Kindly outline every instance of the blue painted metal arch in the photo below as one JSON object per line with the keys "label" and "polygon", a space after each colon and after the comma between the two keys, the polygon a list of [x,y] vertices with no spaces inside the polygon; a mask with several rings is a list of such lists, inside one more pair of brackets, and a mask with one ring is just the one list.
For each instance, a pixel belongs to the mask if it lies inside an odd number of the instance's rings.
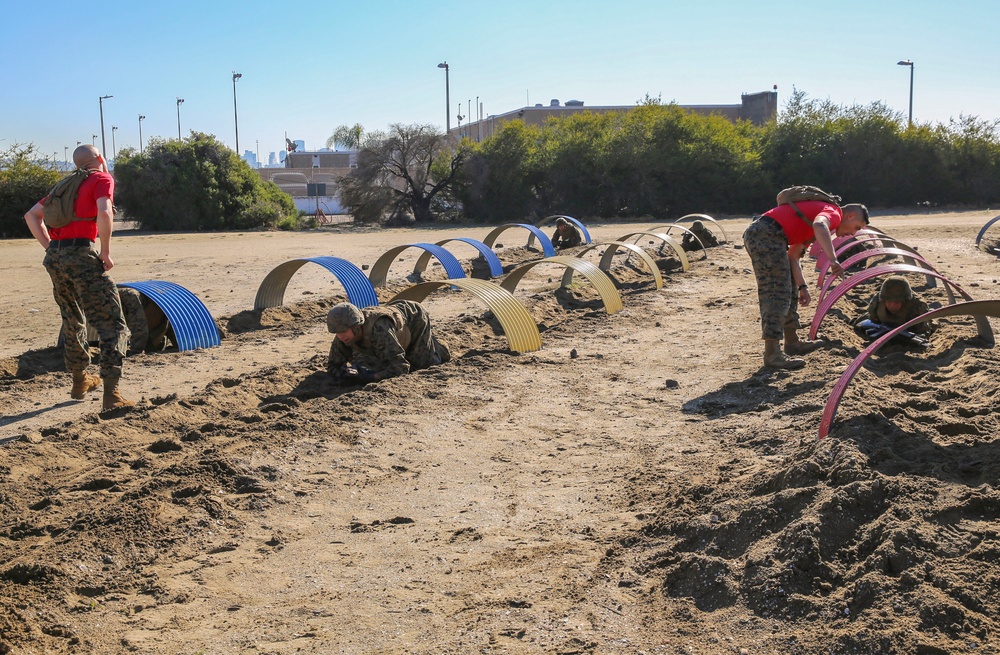
{"label": "blue painted metal arch", "polygon": [[371,285],[377,287],[386,286],[388,271],[396,256],[401,252],[411,247],[420,248],[432,254],[442,265],[449,279],[466,277],[464,270],[456,257],[451,253],[439,245],[428,243],[413,243],[392,248],[381,255],[372,266],[368,278]]}
{"label": "blue painted metal arch", "polygon": [[[543,253],[546,257],[551,257],[556,255],[555,249],[550,239],[544,232],[534,225],[511,223],[499,226],[490,232],[483,240],[486,245],[492,247],[500,234],[508,229],[518,227],[528,230],[542,245]],[[533,242],[529,239],[528,246]]]}
{"label": "blue painted metal arch", "polygon": [[[575,218],[567,215],[551,215],[537,222],[535,226],[539,228],[548,224],[554,223],[556,219],[561,218],[565,219],[581,230],[585,245],[586,244],[592,244],[592,239],[590,233],[582,222]],[[530,247],[535,239],[533,235],[529,237],[527,245]]]}
{"label": "blue painted metal arch", "polygon": [[181,351],[218,346],[221,342],[219,333],[213,318],[203,303],[192,293],[183,287],[171,282],[158,280],[120,283],[119,286],[134,289],[144,295],[164,312],[177,339],[177,347]]}
{"label": "blue painted metal arch", "polygon": [[315,263],[329,271],[344,286],[349,302],[358,307],[376,306],[379,304],[374,288],[362,271],[354,264],[344,259],[330,256],[319,256],[288,261],[278,266],[267,275],[259,287],[255,301],[254,309],[258,310],[282,305],[284,293],[293,274],[307,263]]}
{"label": "blue painted metal arch", "polygon": [[[477,250],[487,263],[489,268],[491,277],[498,277],[503,275],[503,267],[499,259],[493,250],[483,242],[475,239],[462,237],[440,240],[434,245],[441,246],[453,241],[459,241],[472,246]],[[422,273],[425,269],[433,253],[429,251],[423,254],[418,259],[414,267],[414,273]]]}

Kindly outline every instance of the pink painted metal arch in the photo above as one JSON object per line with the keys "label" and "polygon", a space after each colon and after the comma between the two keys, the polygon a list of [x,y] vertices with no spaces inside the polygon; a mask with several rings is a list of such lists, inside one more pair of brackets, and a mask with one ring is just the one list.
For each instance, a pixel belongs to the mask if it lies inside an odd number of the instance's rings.
{"label": "pink painted metal arch", "polygon": [[[937,269],[921,256],[899,248],[872,248],[851,256],[841,264],[845,270],[859,262],[872,257],[885,256],[897,256],[903,258],[905,263],[923,268],[930,271],[937,271]],[[818,281],[822,288],[819,298],[821,302],[836,276],[825,277],[825,273],[820,273]],[[932,286],[936,283],[936,279],[928,274],[928,285]]]}
{"label": "pink painted metal arch", "polygon": [[[835,242],[835,254],[839,260],[839,256],[851,248],[861,243],[867,243],[875,241],[879,242],[879,247],[895,247],[912,252],[917,254],[917,250],[904,243],[886,235],[885,234],[867,233],[855,235],[854,241],[848,241],[849,237],[839,242]],[[824,252],[820,251],[817,259],[815,269],[821,273],[825,272],[829,269],[830,263]]]}
{"label": "pink painted metal arch", "polygon": [[876,352],[898,334],[917,323],[936,318],[959,315],[971,315],[976,317],[978,336],[982,338],[992,347],[996,343],[991,327],[985,316],[1000,317],[1000,301],[992,300],[990,301],[972,301],[954,304],[928,312],[896,328],[879,338],[862,351],[852,362],[837,381],[826,404],[819,429],[818,438],[821,439],[827,436],[834,420],[838,406],[847,387],[865,362]]}
{"label": "pink painted metal arch", "polygon": [[945,282],[950,304],[954,304],[954,295],[951,290],[952,288],[968,302],[974,299],[959,286],[939,273],[908,264],[893,264],[870,268],[852,275],[844,282],[837,286],[819,302],[810,327],[810,339],[815,339],[820,325],[824,317],[836,301],[850,289],[864,281],[883,275],[898,273],[917,273],[925,275],[931,275]]}
{"label": "pink painted metal arch", "polygon": [[[876,228],[869,226],[860,230],[854,235],[838,237],[834,236],[831,240],[835,250],[845,243],[860,236],[877,235],[889,237],[887,235]],[[817,258],[825,254],[822,251],[818,242],[814,241],[809,250],[810,257]]]}

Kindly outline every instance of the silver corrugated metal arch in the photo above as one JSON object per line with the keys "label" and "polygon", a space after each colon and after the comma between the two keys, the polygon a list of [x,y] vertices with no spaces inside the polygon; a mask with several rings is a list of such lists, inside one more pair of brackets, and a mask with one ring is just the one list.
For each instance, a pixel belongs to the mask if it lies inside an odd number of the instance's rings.
{"label": "silver corrugated metal arch", "polygon": [[616,241],[624,242],[634,236],[636,245],[643,236],[655,238],[667,245],[675,252],[682,265],[682,271],[688,271],[690,267],[690,262],[680,243],[675,239],[667,234],[651,232],[634,232],[619,237]]}
{"label": "silver corrugated metal arch", "polygon": [[674,223],[704,221],[708,221],[719,229],[723,237],[723,242],[728,242],[728,238],[723,226],[717,220],[710,216],[705,214],[688,214],[675,220]]}
{"label": "silver corrugated metal arch", "polygon": [[[575,218],[567,215],[553,215],[542,219],[535,223],[535,227],[540,228],[544,226],[554,224],[557,219],[561,218],[565,219],[579,229],[586,244],[592,243],[592,239],[590,233],[582,222]],[[528,239],[527,246],[531,247],[535,238],[533,233]]]}
{"label": "silver corrugated metal arch", "polygon": [[612,241],[610,242],[590,244],[582,250],[578,252],[577,256],[582,258],[583,254],[595,248],[605,247],[602,257],[598,266],[602,271],[608,271],[612,268],[613,259],[619,248],[623,248],[632,254],[636,254],[645,264],[654,278],[655,288],[659,290],[663,287],[663,278],[655,262],[645,250],[638,245],[621,241]]}
{"label": "silver corrugated metal arch", "polygon": [[563,288],[571,283],[574,272],[578,272],[586,278],[595,288],[601,297],[608,314],[616,313],[623,308],[621,297],[611,278],[592,263],[577,257],[565,256],[556,256],[526,263],[514,269],[505,277],[500,286],[512,293],[516,290],[517,285],[526,273],[535,266],[542,264],[555,264],[567,267],[561,282]]}
{"label": "silver corrugated metal arch", "polygon": [[512,351],[521,352],[535,351],[541,349],[541,337],[534,319],[524,306],[507,290],[492,282],[471,278],[462,278],[442,281],[433,281],[420,283],[406,289],[397,294],[389,301],[402,300],[422,301],[432,292],[442,287],[454,287],[467,292],[484,302],[500,323]]}
{"label": "silver corrugated metal arch", "polygon": [[289,281],[295,272],[304,265],[311,262],[320,265],[331,273],[345,289],[348,301],[358,307],[375,306],[379,304],[374,288],[362,271],[355,265],[347,260],[330,256],[315,257],[291,260],[279,265],[270,272],[261,283],[256,296],[254,309],[258,310],[282,305],[283,297]]}

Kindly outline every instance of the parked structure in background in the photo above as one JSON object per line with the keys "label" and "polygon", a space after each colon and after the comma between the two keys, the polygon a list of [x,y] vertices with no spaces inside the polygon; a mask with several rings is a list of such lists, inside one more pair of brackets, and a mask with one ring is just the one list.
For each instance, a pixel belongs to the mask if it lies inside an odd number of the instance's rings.
{"label": "parked structure in background", "polygon": [[[596,113],[625,112],[634,109],[637,105],[613,106],[595,106],[587,107],[582,100],[569,100],[561,104],[558,99],[552,99],[548,105],[539,104],[477,119],[471,115],[466,123],[449,130],[449,134],[460,138],[467,137],[478,141],[488,138],[506,122],[519,119],[530,125],[542,125],[549,117],[562,117],[585,111]],[[704,115],[719,115],[731,121],[745,120],[757,125],[763,125],[777,118],[777,89],[755,93],[742,94],[740,103],[729,105],[677,105],[683,109]]]}

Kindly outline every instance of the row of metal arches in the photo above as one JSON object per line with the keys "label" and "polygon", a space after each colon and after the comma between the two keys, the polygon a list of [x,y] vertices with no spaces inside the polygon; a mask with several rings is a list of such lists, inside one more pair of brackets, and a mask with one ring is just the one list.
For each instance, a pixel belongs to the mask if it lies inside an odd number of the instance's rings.
{"label": "row of metal arches", "polygon": [[[540,347],[540,340],[519,336],[531,332],[520,327],[526,316],[506,307],[500,295],[477,281],[457,283],[466,277],[459,260],[442,246],[452,242],[464,243],[473,247],[486,262],[492,278],[503,276],[503,267],[493,249],[500,235],[511,229],[525,229],[529,232],[528,248],[538,239],[545,259],[525,264],[511,272],[499,287],[512,296],[517,284],[530,269],[543,262],[566,267],[561,285],[570,285],[574,273],[580,273],[597,289],[608,312],[613,313],[622,309],[620,294],[604,271],[610,269],[615,254],[623,249],[638,257],[653,277],[657,289],[663,288],[662,276],[654,261],[637,243],[645,237],[655,238],[674,251],[686,272],[690,264],[685,252],[678,242],[668,235],[674,230],[690,233],[707,259],[707,250],[698,238],[680,223],[703,220],[720,230],[723,242],[728,240],[724,229],[713,217],[694,213],[677,219],[673,224],[657,227],[647,232],[632,233],[605,244],[595,244],[585,225],[576,218],[565,215],[548,216],[534,224],[504,224],[490,231],[482,241],[463,237],[447,239],[434,244],[422,243],[397,246],[380,256],[367,277],[355,264],[341,258],[326,256],[297,259],[284,262],[271,271],[258,288],[254,309],[281,306],[290,278],[305,264],[314,263],[326,269],[343,285],[349,301],[361,307],[379,304],[374,288],[386,285],[390,265],[401,251],[414,247],[424,250],[414,268],[414,273],[423,273],[432,257],[439,261],[449,279],[447,283],[428,283],[416,286],[428,293],[441,286],[466,289],[479,297],[498,315],[509,316],[505,330],[510,327],[511,347],[516,350],[532,350]],[[183,351],[220,345],[220,338],[214,320],[202,301],[184,287],[165,280],[147,280],[119,285],[136,289],[163,310],[176,335],[178,349]],[[579,229],[586,245],[575,257],[557,256],[551,241],[539,228],[564,218]],[[606,251],[597,267],[580,257],[591,249],[604,246]]]}
{"label": "row of metal arches", "polygon": [[[877,257],[897,257],[903,259],[904,263],[880,264],[851,275],[837,284],[835,276],[826,277],[832,263],[821,253],[817,258],[818,282],[821,287],[816,311],[810,326],[810,339],[815,339],[823,319],[837,301],[855,286],[878,277],[896,274],[920,274],[925,276],[929,286],[935,286],[938,279],[944,284],[949,305],[932,310],[888,332],[874,341],[858,354],[836,382],[826,403],[818,432],[818,439],[826,437],[831,429],[840,403],[850,383],[866,361],[899,334],[916,324],[936,318],[965,315],[973,317],[976,323],[978,337],[992,348],[995,341],[987,316],[1000,317],[1000,301],[977,301],[961,287],[943,275],[913,248],[873,228],[860,231],[854,236],[834,240],[835,253],[839,259],[848,250],[862,243],[867,248],[843,260],[840,264],[845,270],[870,258]],[[983,228],[977,240],[977,245],[988,227],[1000,217],[996,217]],[[956,293],[962,298],[962,302],[957,302]]]}

